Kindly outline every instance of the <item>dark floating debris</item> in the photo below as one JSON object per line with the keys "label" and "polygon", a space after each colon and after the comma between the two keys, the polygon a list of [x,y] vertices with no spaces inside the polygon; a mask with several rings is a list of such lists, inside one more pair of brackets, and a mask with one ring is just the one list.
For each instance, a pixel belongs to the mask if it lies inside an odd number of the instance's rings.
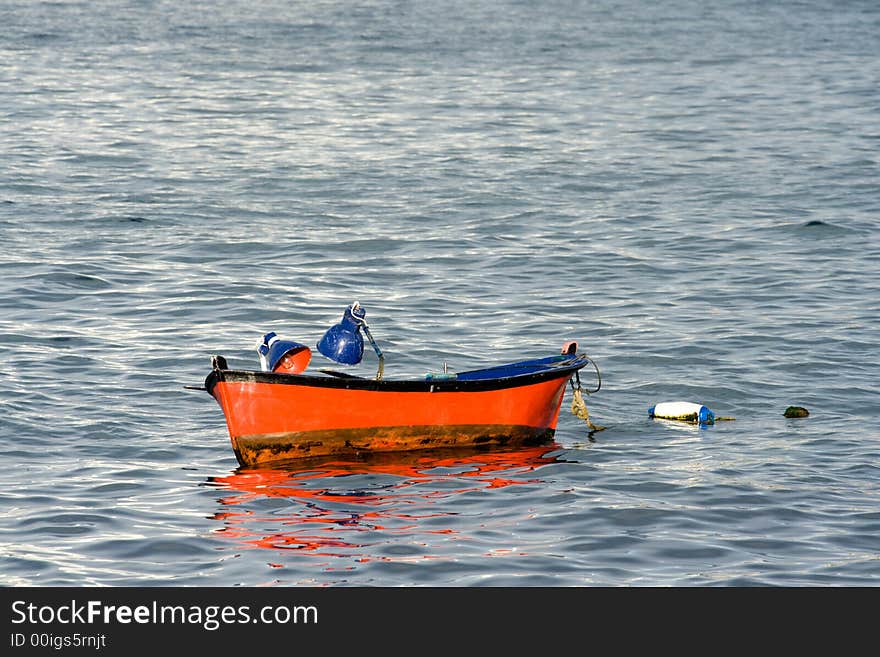
{"label": "dark floating debris", "polygon": [[809,416],[809,412],[806,408],[798,406],[790,406],[786,408],[784,413],[784,417],[789,418],[803,418]]}

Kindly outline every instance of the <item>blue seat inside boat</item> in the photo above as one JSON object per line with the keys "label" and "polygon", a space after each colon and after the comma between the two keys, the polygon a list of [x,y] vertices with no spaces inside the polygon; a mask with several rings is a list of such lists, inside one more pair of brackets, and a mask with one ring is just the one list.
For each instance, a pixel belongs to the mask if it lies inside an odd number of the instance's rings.
{"label": "blue seat inside boat", "polygon": [[528,360],[475,370],[457,373],[456,379],[461,381],[503,378],[532,374],[551,369],[564,365],[572,361],[572,357],[567,355],[556,355],[539,359]]}

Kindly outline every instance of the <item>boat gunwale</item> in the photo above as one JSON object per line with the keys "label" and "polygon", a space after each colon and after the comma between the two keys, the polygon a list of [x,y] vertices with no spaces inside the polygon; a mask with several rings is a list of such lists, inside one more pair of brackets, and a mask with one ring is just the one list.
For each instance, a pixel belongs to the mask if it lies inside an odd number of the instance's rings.
{"label": "boat gunwale", "polygon": [[[306,374],[275,373],[256,370],[224,369],[214,368],[205,380],[205,387],[212,395],[214,386],[219,382],[236,383],[250,383],[276,385],[294,385],[312,387],[379,392],[478,392],[520,387],[555,379],[568,378],[575,372],[586,366],[591,360],[584,355],[578,354],[536,371],[519,374],[481,379],[437,378],[387,379],[377,379],[354,377],[317,376]],[[468,371],[467,374],[484,371],[501,370],[512,365],[520,365],[529,361],[509,364]]]}

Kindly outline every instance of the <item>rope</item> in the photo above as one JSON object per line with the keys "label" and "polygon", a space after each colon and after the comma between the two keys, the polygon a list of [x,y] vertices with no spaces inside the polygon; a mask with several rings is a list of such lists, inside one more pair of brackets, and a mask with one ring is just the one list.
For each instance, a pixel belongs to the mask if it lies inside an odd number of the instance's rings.
{"label": "rope", "polygon": [[[596,372],[597,376],[597,387],[591,391],[587,391],[587,394],[593,394],[597,392],[601,389],[601,385],[602,381],[600,372],[598,366],[594,360],[585,354],[584,356],[593,366]],[[580,388],[579,372],[576,372],[577,376],[578,386]]]}
{"label": "rope", "polygon": [[582,389],[579,387],[574,390],[571,411],[577,417],[586,421],[587,425],[591,431],[600,431],[605,429],[605,427],[593,424],[589,416],[588,410],[583,398]]}
{"label": "rope", "polygon": [[[573,398],[571,408],[572,414],[585,421],[592,432],[601,431],[607,427],[596,425],[590,419],[589,412],[583,397],[583,391],[579,375],[579,371],[575,371],[573,379],[577,381],[577,387],[571,377],[569,380],[573,391]],[[599,391],[601,387],[601,376],[598,366],[591,358],[587,357],[590,363],[592,363],[596,371],[598,382],[596,389],[591,391],[587,391],[587,394],[592,394]]]}

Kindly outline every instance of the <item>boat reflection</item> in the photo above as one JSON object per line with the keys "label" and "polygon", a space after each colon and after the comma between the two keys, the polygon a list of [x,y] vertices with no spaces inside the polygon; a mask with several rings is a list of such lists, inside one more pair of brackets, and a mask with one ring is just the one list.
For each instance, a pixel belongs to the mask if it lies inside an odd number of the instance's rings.
{"label": "boat reflection", "polygon": [[316,556],[354,557],[357,562],[389,558],[374,547],[399,541],[391,536],[405,534],[414,541],[425,541],[431,535],[443,535],[452,539],[457,534],[455,516],[460,513],[456,505],[446,503],[449,498],[475,491],[541,483],[535,476],[535,469],[557,461],[553,454],[561,446],[551,442],[542,445],[505,450],[451,450],[373,455],[349,460],[300,460],[267,468],[238,469],[230,475],[209,478],[208,484],[225,492],[218,500],[222,507],[212,518],[223,524],[217,533],[246,547],[291,550]]}

